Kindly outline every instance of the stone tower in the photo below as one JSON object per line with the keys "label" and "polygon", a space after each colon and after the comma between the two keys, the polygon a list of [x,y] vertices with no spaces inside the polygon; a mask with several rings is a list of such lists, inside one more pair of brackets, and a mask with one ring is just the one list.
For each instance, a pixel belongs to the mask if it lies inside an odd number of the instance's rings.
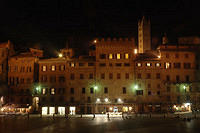
{"label": "stone tower", "polygon": [[147,51],[151,50],[151,33],[150,20],[145,18],[144,15],[140,21],[139,19],[138,26],[138,43],[139,53],[145,53]]}

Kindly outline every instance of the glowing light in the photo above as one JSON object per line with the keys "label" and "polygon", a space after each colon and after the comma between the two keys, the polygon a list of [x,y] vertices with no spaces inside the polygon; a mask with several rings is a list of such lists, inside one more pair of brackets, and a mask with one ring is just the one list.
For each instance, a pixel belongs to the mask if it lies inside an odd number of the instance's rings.
{"label": "glowing light", "polygon": [[138,89],[138,85],[136,85],[135,84],[134,89]]}
{"label": "glowing light", "polygon": [[95,101],[100,102],[100,98],[96,98],[98,99]]}
{"label": "glowing light", "polygon": [[134,54],[137,54],[138,53],[137,49],[134,49]]}
{"label": "glowing light", "polygon": [[186,88],[185,84],[183,87],[184,91]]}
{"label": "glowing light", "polygon": [[97,43],[97,40],[94,40],[94,43]]}
{"label": "glowing light", "polygon": [[129,107],[129,111],[133,110],[132,109],[132,107]]}
{"label": "glowing light", "polygon": [[184,103],[185,108],[186,107],[190,106],[190,103]]}
{"label": "glowing light", "polygon": [[122,102],[123,101],[119,98],[118,97],[118,102]]}
{"label": "glowing light", "polygon": [[125,59],[129,59],[129,54],[127,52],[125,55]]}
{"label": "glowing light", "polygon": [[40,87],[36,87],[36,91],[39,91]]}
{"label": "glowing light", "polygon": [[60,58],[64,56],[62,55],[64,54],[60,53],[58,55]]}
{"label": "glowing light", "polygon": [[165,64],[165,68],[168,69],[170,68],[170,63],[168,62],[166,63]]}
{"label": "glowing light", "polygon": [[161,58],[160,54],[158,57],[159,58]]}
{"label": "glowing light", "polygon": [[97,90],[98,88],[98,86],[94,86],[94,89]]}
{"label": "glowing light", "polygon": [[111,112],[113,108],[112,107],[108,108],[110,109]]}
{"label": "glowing light", "polygon": [[109,54],[109,59],[113,59],[113,54]]}
{"label": "glowing light", "polygon": [[117,59],[121,59],[121,54],[118,53],[117,55]]}
{"label": "glowing light", "polygon": [[151,63],[147,63],[146,66],[150,67],[151,65]]}
{"label": "glowing light", "polygon": [[103,99],[106,101],[104,102],[108,102],[108,98]]}

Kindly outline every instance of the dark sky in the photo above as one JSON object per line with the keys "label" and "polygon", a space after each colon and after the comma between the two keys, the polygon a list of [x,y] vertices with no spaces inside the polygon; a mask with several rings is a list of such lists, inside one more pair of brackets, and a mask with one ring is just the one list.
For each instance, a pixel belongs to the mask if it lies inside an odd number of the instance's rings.
{"label": "dark sky", "polygon": [[50,51],[64,47],[67,40],[70,40],[71,47],[75,47],[86,46],[89,40],[94,37],[133,37],[137,38],[137,21],[143,15],[151,17],[152,35],[154,37],[160,38],[165,31],[169,37],[173,42],[178,36],[189,35],[200,35],[200,12],[198,3],[194,3],[189,0],[162,0],[158,1],[152,0],[82,0],[1,0],[0,5],[0,14],[1,18],[0,23],[0,41],[10,40],[14,43],[16,48],[19,49],[35,45]]}

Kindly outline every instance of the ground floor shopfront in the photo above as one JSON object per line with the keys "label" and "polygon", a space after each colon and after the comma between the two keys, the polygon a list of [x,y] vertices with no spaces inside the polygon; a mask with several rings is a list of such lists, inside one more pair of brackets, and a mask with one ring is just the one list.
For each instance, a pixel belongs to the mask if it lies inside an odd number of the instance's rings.
{"label": "ground floor shopfront", "polygon": [[133,113],[155,113],[170,112],[174,105],[164,104],[146,104],[142,103],[144,104],[85,104],[75,105],[75,104],[64,106],[44,106],[46,105],[41,106],[40,111],[41,109],[41,114],[46,115],[52,115],[54,114],[64,115],[87,114],[105,114],[109,112],[112,113],[118,113],[122,112]]}
{"label": "ground floor shopfront", "polygon": [[68,115],[83,114],[104,114],[110,112],[118,113],[119,112],[135,112],[135,105],[131,104],[127,104],[113,105],[109,104],[109,105],[104,104],[99,105],[88,104],[84,105],[78,105],[60,106],[42,106],[41,109],[41,114],[44,115],[51,115],[56,114],[63,115],[70,114]]}

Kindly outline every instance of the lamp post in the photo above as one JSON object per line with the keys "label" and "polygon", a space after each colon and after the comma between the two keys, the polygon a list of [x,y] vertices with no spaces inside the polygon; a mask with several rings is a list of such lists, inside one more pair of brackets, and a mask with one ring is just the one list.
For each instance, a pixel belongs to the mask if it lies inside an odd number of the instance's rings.
{"label": "lamp post", "polygon": [[96,107],[96,91],[98,88],[95,84],[94,89],[95,93],[94,100],[94,117],[95,119]]}

